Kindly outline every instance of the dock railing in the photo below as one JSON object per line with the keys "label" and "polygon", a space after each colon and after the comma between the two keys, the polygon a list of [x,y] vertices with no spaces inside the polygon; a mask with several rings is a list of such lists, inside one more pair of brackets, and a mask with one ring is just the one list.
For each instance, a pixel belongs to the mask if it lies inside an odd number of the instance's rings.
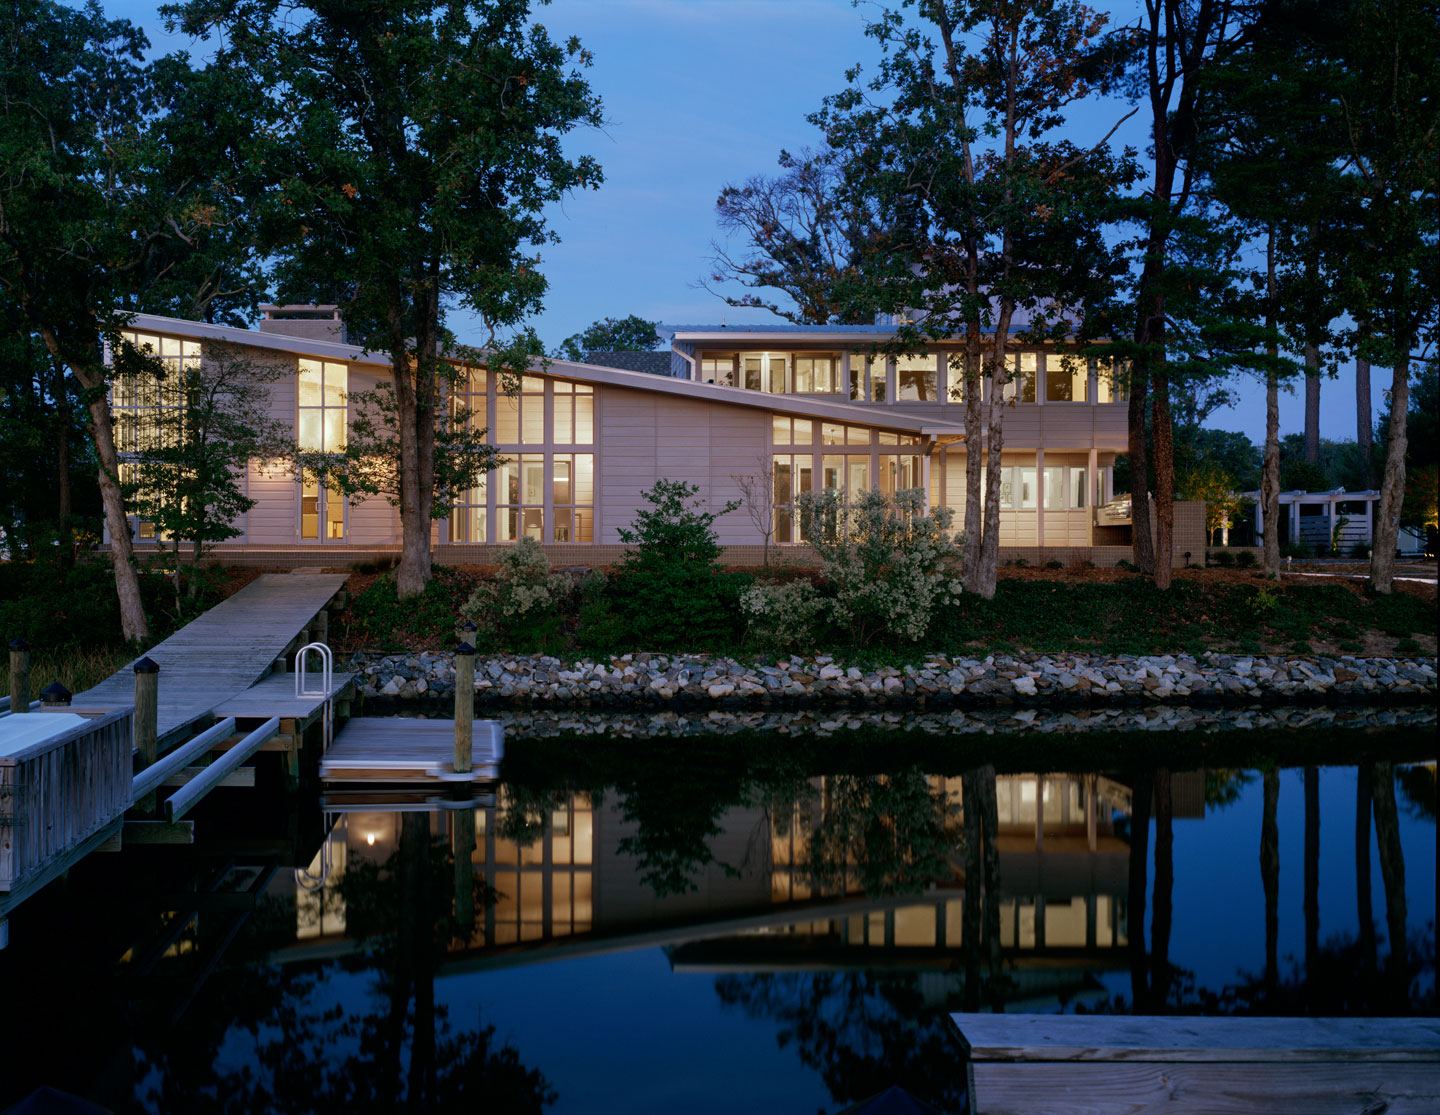
{"label": "dock railing", "polygon": [[[294,664],[295,697],[323,696],[322,717],[322,756],[333,739],[334,725],[333,674],[333,653],[324,641],[316,641],[303,646],[296,652]],[[321,661],[319,689],[313,688],[307,670],[309,655],[312,651],[318,653]]]}
{"label": "dock railing", "polygon": [[[0,754],[0,893],[17,891],[46,868],[123,815],[131,802],[133,708],[128,707],[83,714],[85,722],[7,754]],[[53,715],[43,711],[24,717],[28,722]]]}

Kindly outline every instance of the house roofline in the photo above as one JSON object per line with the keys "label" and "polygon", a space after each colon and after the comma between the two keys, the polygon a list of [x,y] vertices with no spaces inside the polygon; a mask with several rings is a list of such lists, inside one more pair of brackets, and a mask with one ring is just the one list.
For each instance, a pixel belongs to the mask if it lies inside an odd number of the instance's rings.
{"label": "house roofline", "polygon": [[[862,425],[910,434],[931,435],[963,434],[963,425],[938,423],[932,418],[840,402],[793,396],[774,395],[645,373],[553,359],[547,365],[532,363],[532,374],[548,375],[587,384],[637,390],[689,399],[752,408],[791,416]],[[225,326],[149,314],[135,314],[128,328],[240,344],[272,351],[334,359],[386,368],[392,366],[388,354],[374,352],[359,346]]]}

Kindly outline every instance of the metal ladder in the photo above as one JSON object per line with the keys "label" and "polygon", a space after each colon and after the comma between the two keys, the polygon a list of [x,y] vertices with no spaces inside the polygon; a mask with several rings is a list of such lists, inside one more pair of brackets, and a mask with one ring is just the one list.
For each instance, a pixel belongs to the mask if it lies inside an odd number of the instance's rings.
{"label": "metal ladder", "polygon": [[[320,696],[324,697],[322,708],[322,756],[333,739],[334,724],[333,677],[333,653],[326,643],[317,641],[304,645],[296,652],[294,665],[295,691],[296,698]],[[320,654],[320,689],[311,688],[307,667],[308,654],[311,650]]]}

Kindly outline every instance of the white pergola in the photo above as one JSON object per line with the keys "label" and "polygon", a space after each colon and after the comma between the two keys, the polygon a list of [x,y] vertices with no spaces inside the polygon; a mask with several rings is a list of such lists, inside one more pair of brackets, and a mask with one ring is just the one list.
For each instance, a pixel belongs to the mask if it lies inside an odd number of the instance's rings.
{"label": "white pergola", "polygon": [[[1364,517],[1351,516],[1344,533],[1344,542],[1351,544],[1372,542],[1375,508],[1381,494],[1375,490],[1349,492],[1340,488],[1332,491],[1320,492],[1293,491],[1280,493],[1279,500],[1283,524],[1283,541],[1294,543],[1301,539],[1301,507],[1318,505],[1324,508],[1323,516],[1332,529],[1339,517],[1337,506],[1343,503],[1364,503]],[[1255,503],[1256,536],[1263,535],[1264,527],[1260,491],[1242,493]]]}

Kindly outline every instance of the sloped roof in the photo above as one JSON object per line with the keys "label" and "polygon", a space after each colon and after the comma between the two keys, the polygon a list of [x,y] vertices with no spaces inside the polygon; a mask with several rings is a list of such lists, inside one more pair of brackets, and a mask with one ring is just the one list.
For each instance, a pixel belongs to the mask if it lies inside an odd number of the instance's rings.
{"label": "sloped roof", "polygon": [[635,371],[649,374],[670,376],[672,367],[672,356],[670,350],[660,351],[591,351],[586,354],[586,364]]}

